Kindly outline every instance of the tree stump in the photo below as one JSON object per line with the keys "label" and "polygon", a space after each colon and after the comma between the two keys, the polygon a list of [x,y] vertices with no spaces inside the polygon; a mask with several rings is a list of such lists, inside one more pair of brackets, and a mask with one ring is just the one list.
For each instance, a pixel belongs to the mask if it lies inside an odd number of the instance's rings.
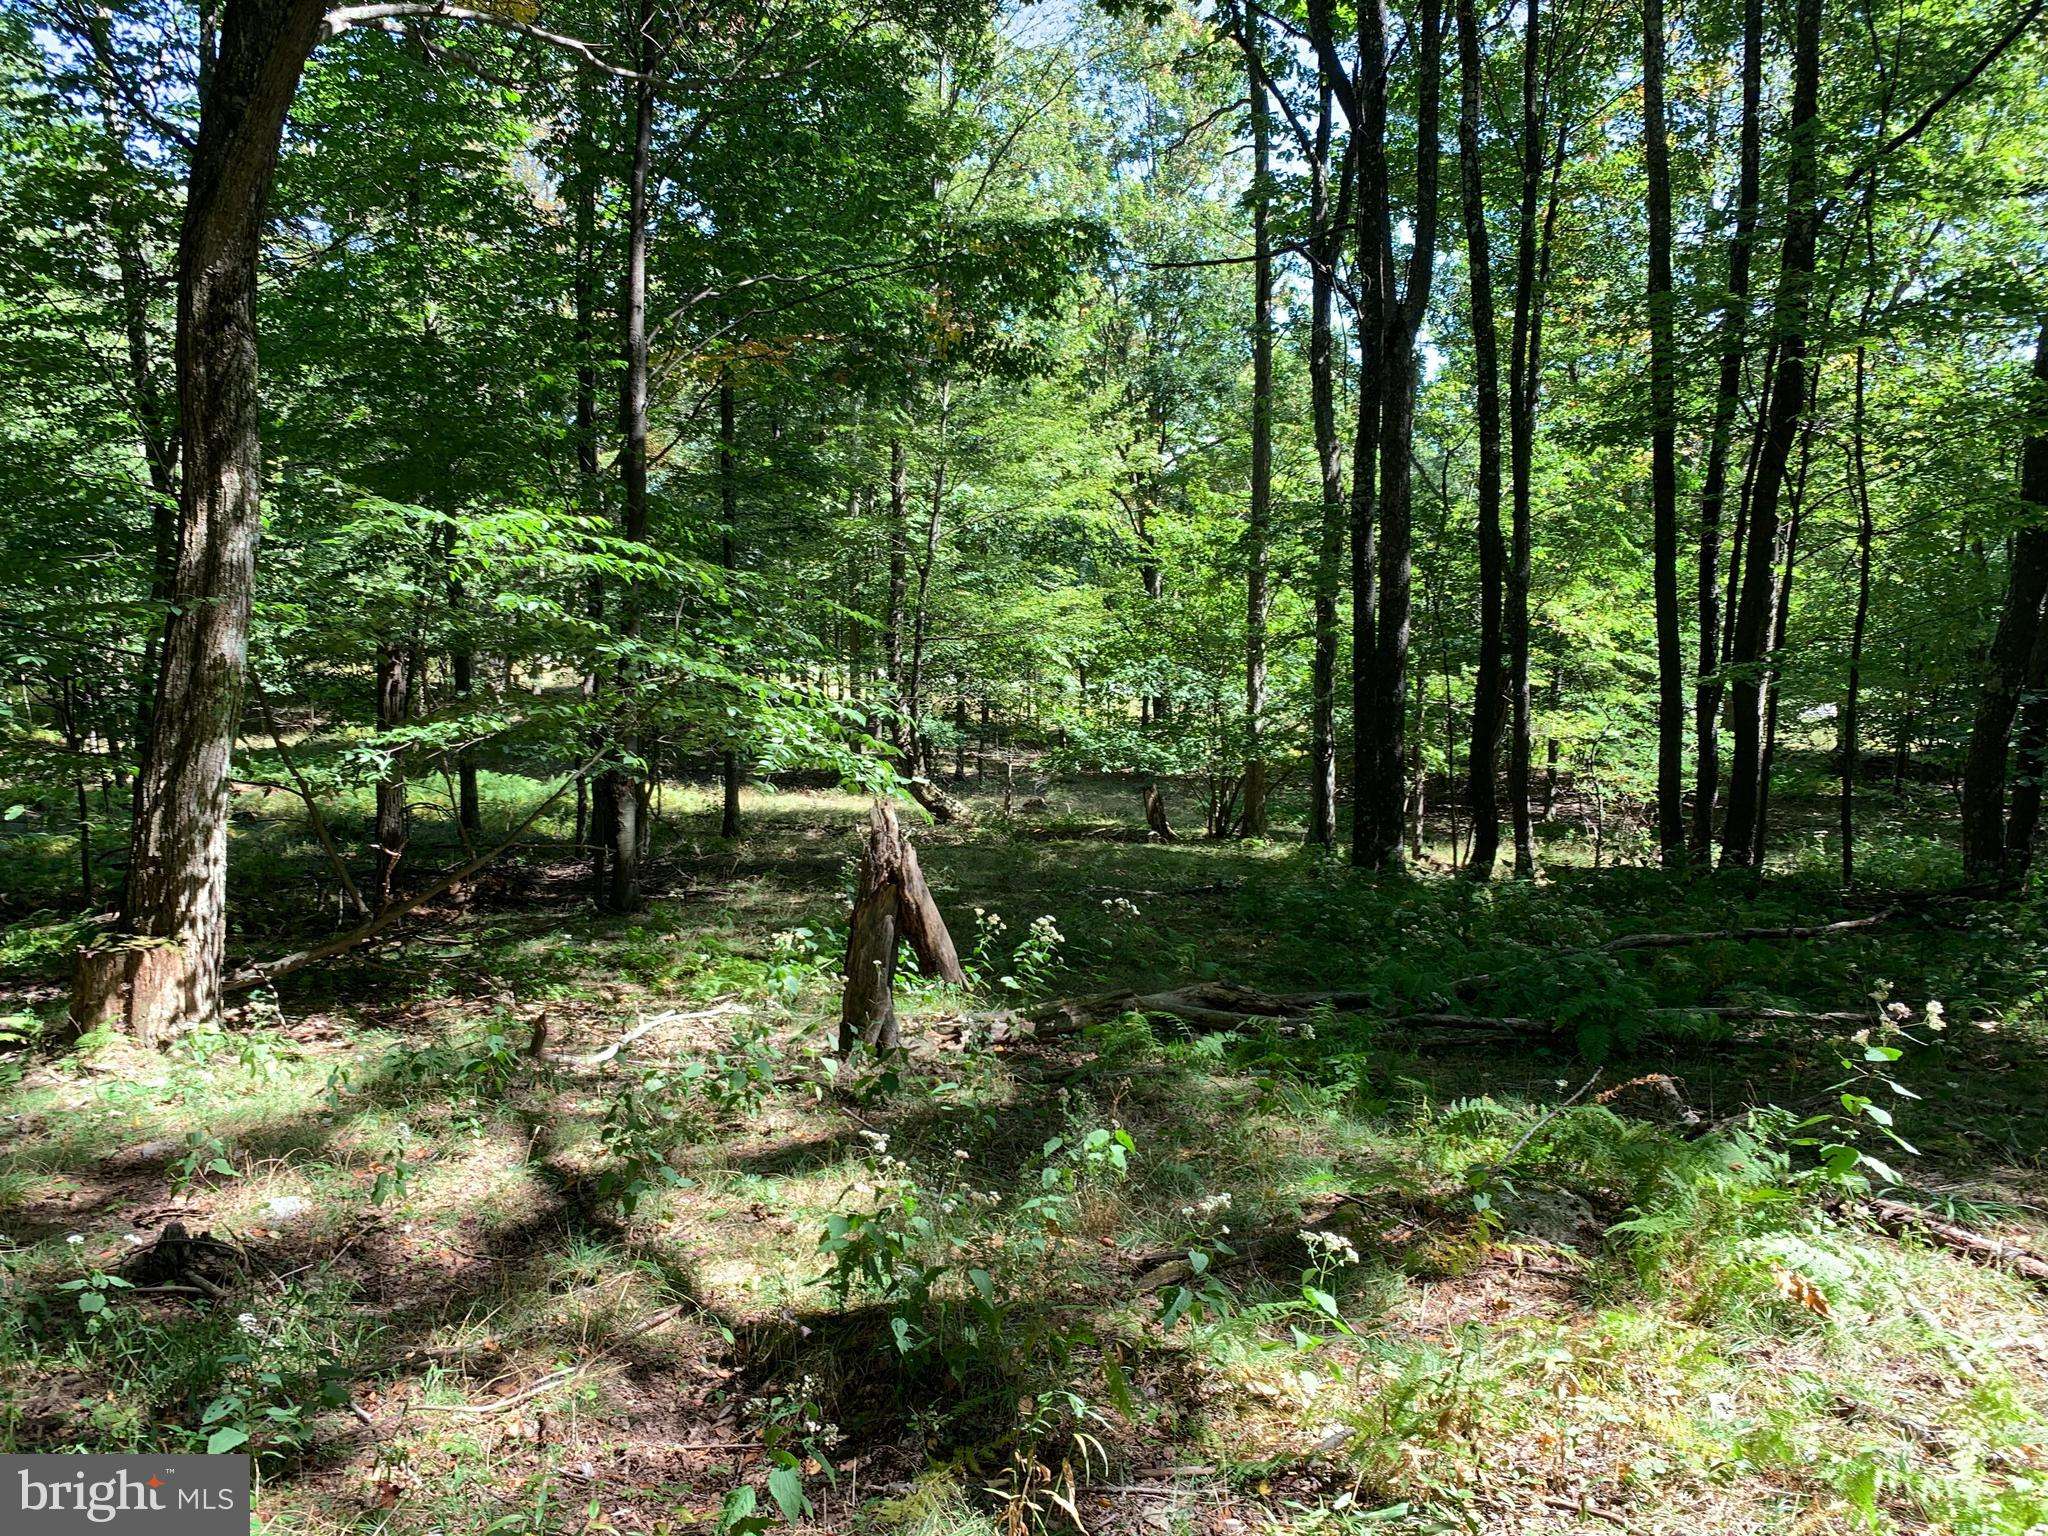
{"label": "tree stump", "polygon": [[1162,793],[1156,781],[1145,784],[1143,795],[1144,811],[1148,828],[1160,841],[1169,842],[1176,840],[1176,835],[1170,824]]}
{"label": "tree stump", "polygon": [[128,935],[78,950],[75,962],[70,1016],[73,1027],[80,1033],[103,1028],[114,1029],[150,1046],[167,1043],[185,1012],[184,999],[188,968],[183,946],[172,940]]}
{"label": "tree stump", "polygon": [[926,883],[914,849],[889,805],[877,800],[871,809],[849,932],[838,1047],[842,1057],[862,1046],[879,1055],[898,1051],[901,1045],[892,986],[900,942],[909,942],[923,975],[961,985],[965,979],[953,941]]}

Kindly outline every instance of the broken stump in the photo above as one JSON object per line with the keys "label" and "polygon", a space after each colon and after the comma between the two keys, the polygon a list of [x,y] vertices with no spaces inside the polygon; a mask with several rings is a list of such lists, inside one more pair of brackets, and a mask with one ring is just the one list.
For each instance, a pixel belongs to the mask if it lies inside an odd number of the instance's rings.
{"label": "broken stump", "polygon": [[849,931],[838,1051],[847,1056],[861,1045],[878,1054],[894,1052],[901,1046],[892,987],[900,942],[909,942],[923,975],[959,984],[965,980],[953,941],[926,882],[913,847],[890,806],[877,800],[871,808]]}

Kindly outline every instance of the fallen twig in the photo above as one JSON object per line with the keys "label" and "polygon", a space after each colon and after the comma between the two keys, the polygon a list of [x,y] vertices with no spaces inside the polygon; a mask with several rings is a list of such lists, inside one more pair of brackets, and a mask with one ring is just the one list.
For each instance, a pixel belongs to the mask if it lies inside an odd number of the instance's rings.
{"label": "fallen twig", "polygon": [[1595,1505],[1554,1496],[1546,1496],[1541,1500],[1545,1507],[1560,1512],[1599,1519],[1626,1531],[1634,1529],[1623,1516]]}
{"label": "fallen twig", "polygon": [[[489,1403],[411,1404],[401,1412],[445,1412],[492,1415],[523,1404],[593,1369],[608,1357],[609,1347],[593,1358],[545,1375],[514,1394]],[[655,1330],[681,1314],[685,1307],[677,1304],[636,1325],[613,1341],[613,1346]]]}
{"label": "fallen twig", "polygon": [[625,1048],[650,1033],[664,1021],[660,1016],[654,1019],[645,1019],[610,1045],[594,1052],[582,1054],[568,1052],[546,1051],[539,1053],[542,1060],[551,1064],[580,1068],[594,1067],[610,1061]]}

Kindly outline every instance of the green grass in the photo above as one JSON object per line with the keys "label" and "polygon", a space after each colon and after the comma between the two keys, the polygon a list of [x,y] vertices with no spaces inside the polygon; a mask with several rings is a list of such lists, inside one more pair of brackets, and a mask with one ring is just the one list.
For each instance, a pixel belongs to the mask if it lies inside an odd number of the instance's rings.
{"label": "green grass", "polygon": [[[1138,820],[1128,787],[1083,784],[1011,823],[983,796],[975,826],[919,833],[926,870],[976,976],[967,992],[905,979],[899,993],[913,1053],[888,1082],[827,1075],[858,801],[808,791],[750,798],[748,835],[725,844],[703,790],[671,787],[653,852],[651,909],[627,922],[592,915],[563,853],[541,847],[409,926],[158,1055],[113,1040],[49,1045],[73,923],[58,857],[0,938],[1,1008],[33,1043],[1,1059],[0,1449],[197,1449],[233,1430],[259,1454],[263,1528],[283,1532],[708,1530],[741,1486],[780,1524],[771,1471],[793,1472],[805,1525],[922,1536],[1060,1527],[1296,1531],[2022,1531],[2048,1518],[2048,1343],[2040,1295],[2012,1277],[1876,1231],[1809,1179],[1813,1113],[1837,1136],[1849,1038],[1678,1012],[1708,999],[1823,1011],[1942,1001],[1949,1022],[1882,1069],[1924,1098],[1884,1097],[1917,1158],[1864,1131],[1909,1184],[2023,1236],[2048,1138],[2042,1055],[2043,907],[1949,909],[1836,940],[1597,953],[1624,932],[1805,922],[1885,904],[1843,898],[1814,860],[1755,888],[1553,858],[1545,884],[1483,888],[1433,877],[1374,883],[1286,843],[1143,845],[1104,836]],[[1204,1037],[1128,1019],[1046,1045],[992,1051],[974,1025],[1019,1001],[1206,979],[1370,991],[1383,1010]],[[268,954],[331,926],[321,861],[282,804],[236,829],[237,945]],[[225,1297],[130,1290],[100,1280],[172,1219],[231,1238],[251,1261]],[[1478,1012],[1561,1020],[1561,1040],[1479,1041],[1404,1029],[1402,1013],[1445,1010],[1450,979],[1487,974]],[[1719,1131],[1708,1136],[1571,1097],[1598,1064],[1603,1085],[1662,1071]],[[526,1047],[592,1052],[648,1019],[655,1029],[590,1069],[535,1062]],[[1318,1262],[1296,1229],[1337,1233],[1359,1262]],[[534,787],[508,778],[490,796],[503,821]],[[1894,870],[1925,870],[1924,849],[1901,841]],[[1044,916],[1064,939],[1018,954]],[[1746,1105],[1789,1111],[1750,1127]]]}

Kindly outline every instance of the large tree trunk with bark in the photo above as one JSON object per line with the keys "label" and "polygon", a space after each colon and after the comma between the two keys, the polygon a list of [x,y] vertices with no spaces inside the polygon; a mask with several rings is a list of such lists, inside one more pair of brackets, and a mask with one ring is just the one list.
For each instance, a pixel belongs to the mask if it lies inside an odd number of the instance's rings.
{"label": "large tree trunk with bark", "polygon": [[1377,700],[1378,601],[1376,525],[1379,511],[1379,468],[1391,256],[1387,145],[1388,86],[1384,20],[1377,5],[1357,8],[1358,69],[1355,78],[1341,59],[1330,0],[1310,0],[1309,13],[1311,35],[1323,69],[1351,121],[1357,192],[1355,220],[1354,312],[1360,353],[1350,499],[1350,559],[1352,640],[1351,695],[1353,727],[1350,860],[1357,867],[1374,863],[1375,817],[1365,786],[1378,767],[1377,748],[1367,727]]}
{"label": "large tree trunk with bark", "polygon": [[1498,346],[1480,140],[1482,79],[1480,35],[1473,0],[1457,0],[1461,100],[1458,126],[1462,216],[1466,237],[1469,309],[1473,343],[1477,445],[1477,542],[1479,585],[1479,648],[1467,779],[1474,834],[1466,872],[1480,881],[1491,878],[1499,852],[1498,764],[1506,691],[1502,643],[1505,552],[1501,522],[1501,442]]}
{"label": "large tree trunk with bark", "polygon": [[[1356,527],[1360,504],[1354,483],[1354,581],[1365,580],[1365,601],[1354,591],[1354,864],[1375,868],[1398,867],[1404,854],[1407,673],[1412,607],[1412,446],[1417,377],[1416,341],[1433,280],[1437,202],[1441,13],[1439,0],[1423,0],[1415,58],[1417,136],[1413,241],[1404,286],[1396,293],[1387,142],[1387,43],[1383,14],[1374,4],[1358,8],[1360,77],[1354,89],[1360,176],[1359,335],[1378,339],[1378,356],[1361,373],[1360,429],[1355,441],[1354,476],[1377,485],[1377,529]],[[1368,431],[1366,396],[1377,392],[1380,405]],[[1378,568],[1361,572],[1361,554]]]}
{"label": "large tree trunk with bark", "polygon": [[1807,353],[1819,216],[1819,82],[1822,0],[1798,0],[1795,23],[1793,104],[1787,127],[1787,213],[1773,323],[1777,357],[1771,402],[1759,443],[1755,488],[1751,500],[1740,605],[1736,614],[1730,660],[1734,743],[1721,853],[1724,866],[1747,867],[1754,863],[1763,787],[1765,708],[1775,605],[1773,558],[1779,532],[1779,509],[1807,398]]}
{"label": "large tree trunk with bark", "polygon": [[[2006,595],[1986,664],[1986,676],[1973,719],[1963,772],[1962,838],[1965,878],[1973,881],[1998,880],[2005,874],[2004,822],[2008,744],[2048,590],[2048,428],[2029,434],[2022,451],[2020,498],[2033,517],[2013,535]],[[2048,318],[2044,318],[2036,345],[2032,374],[2037,408],[2048,408]]]}
{"label": "large tree trunk with bark", "polygon": [[218,1013],[225,933],[229,771],[241,713],[247,637],[260,527],[260,423],[255,322],[256,258],[285,117],[319,30],[321,7],[306,0],[230,0],[222,16],[218,58],[208,72],[179,248],[177,358],[182,475],[169,615],[161,641],[145,766],[137,781],[123,924],[129,935],[156,941],[145,964],[131,946],[89,951],[80,958],[74,1016],[85,1025],[116,1021],[150,1039]]}

